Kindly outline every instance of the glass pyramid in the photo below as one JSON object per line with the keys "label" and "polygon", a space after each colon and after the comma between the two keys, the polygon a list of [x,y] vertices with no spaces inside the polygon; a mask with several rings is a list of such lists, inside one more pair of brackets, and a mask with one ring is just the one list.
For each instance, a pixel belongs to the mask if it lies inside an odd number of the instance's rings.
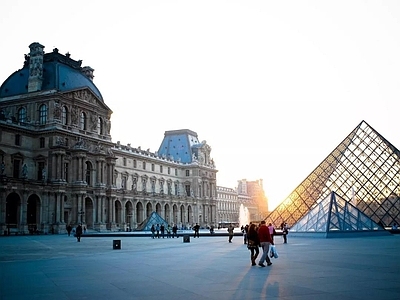
{"label": "glass pyramid", "polygon": [[155,227],[158,223],[161,226],[162,223],[166,228],[168,225],[168,224],[160,215],[153,211],[150,215],[150,216],[145,219],[145,220],[141,222],[135,230],[136,231],[150,231],[153,224],[154,224]]}
{"label": "glass pyramid", "polygon": [[350,200],[351,204],[382,227],[389,226],[395,222],[400,225],[400,151],[364,121],[362,121],[312,172],[280,205],[267,216],[266,221],[271,222],[277,226],[284,222],[288,223],[289,227],[292,226],[321,203],[333,191],[342,198]]}
{"label": "glass pyramid", "polygon": [[320,202],[294,225],[290,230],[291,234],[302,233],[319,233],[324,236],[329,237],[331,233],[344,233],[364,231],[364,232],[379,231],[389,234],[385,229],[376,223],[352,204],[348,202],[333,192]]}

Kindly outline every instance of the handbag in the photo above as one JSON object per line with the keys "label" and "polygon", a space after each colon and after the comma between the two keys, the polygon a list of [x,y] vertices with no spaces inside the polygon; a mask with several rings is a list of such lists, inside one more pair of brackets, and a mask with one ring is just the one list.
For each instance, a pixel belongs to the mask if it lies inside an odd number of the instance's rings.
{"label": "handbag", "polygon": [[247,243],[247,248],[249,249],[253,248],[253,249],[257,247],[257,246],[253,240],[248,240]]}
{"label": "handbag", "polygon": [[271,245],[270,248],[270,257],[273,258],[278,258],[279,256],[276,250],[276,249],[275,245]]}

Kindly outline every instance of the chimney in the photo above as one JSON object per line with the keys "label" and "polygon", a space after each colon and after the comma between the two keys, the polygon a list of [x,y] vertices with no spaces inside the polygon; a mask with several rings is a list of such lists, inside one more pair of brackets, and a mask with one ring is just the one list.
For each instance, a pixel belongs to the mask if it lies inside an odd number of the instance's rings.
{"label": "chimney", "polygon": [[82,67],[82,73],[92,81],[93,81],[94,75],[93,76],[94,69],[89,66],[84,66],[86,67]]}
{"label": "chimney", "polygon": [[35,42],[30,45],[30,50],[29,71],[28,88],[28,92],[40,91],[42,87],[43,77],[43,66],[44,46],[40,44]]}

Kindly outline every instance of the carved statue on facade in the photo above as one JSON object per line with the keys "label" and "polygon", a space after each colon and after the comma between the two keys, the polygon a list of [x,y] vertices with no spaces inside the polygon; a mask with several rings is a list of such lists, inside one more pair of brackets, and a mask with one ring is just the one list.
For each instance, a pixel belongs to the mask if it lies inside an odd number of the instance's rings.
{"label": "carved statue on facade", "polygon": [[56,119],[60,119],[61,115],[61,108],[59,104],[60,103],[55,102],[54,107],[54,118]]}
{"label": "carved statue on facade", "polygon": [[97,129],[97,125],[98,121],[97,117],[95,113],[92,113],[91,116],[91,126],[92,130],[96,130]]}
{"label": "carved statue on facade", "polygon": [[42,180],[45,181],[46,179],[46,170],[44,167],[42,170]]}
{"label": "carved statue on facade", "polygon": [[78,120],[78,107],[76,106],[74,106],[71,111],[71,118],[72,124],[77,124]]}
{"label": "carved statue on facade", "polygon": [[27,166],[28,165],[24,164],[22,170],[22,176],[23,178],[27,178],[27,170],[28,172]]}

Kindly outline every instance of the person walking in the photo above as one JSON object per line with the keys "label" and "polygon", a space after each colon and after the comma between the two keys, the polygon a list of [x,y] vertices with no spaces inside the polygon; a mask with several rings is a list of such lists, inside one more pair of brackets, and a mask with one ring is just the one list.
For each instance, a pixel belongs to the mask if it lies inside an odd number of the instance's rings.
{"label": "person walking", "polygon": [[82,233],[82,228],[81,224],[79,224],[76,229],[75,236],[76,234],[77,242],[80,242],[81,237]]}
{"label": "person walking", "polygon": [[[247,244],[247,236],[249,228],[249,226],[247,223],[243,228],[242,233],[243,231],[244,243],[245,244]],[[251,226],[251,223],[250,224]]]}
{"label": "person walking", "polygon": [[268,226],[269,232],[271,236],[272,241],[274,240],[274,236],[276,232],[275,229],[275,227],[271,224],[273,223],[269,223]]}
{"label": "person walking", "polygon": [[171,231],[172,229],[170,225],[168,223],[166,230],[167,234],[167,238],[171,238]]}
{"label": "person walking", "polygon": [[69,237],[72,230],[72,228],[71,224],[68,224],[66,229],[68,234]]}
{"label": "person walking", "polygon": [[234,228],[232,224],[230,224],[227,230],[228,232],[228,242],[231,243],[232,243],[232,241],[234,234]]}
{"label": "person walking", "polygon": [[287,243],[288,227],[287,223],[285,222],[283,225],[282,231],[283,235],[284,243]]}
{"label": "person walking", "polygon": [[270,244],[274,246],[274,243],[269,232],[269,228],[266,225],[265,221],[261,221],[261,224],[258,230],[258,235],[259,239],[263,252],[263,253],[258,263],[259,267],[260,266],[265,268],[264,261],[266,261],[268,266],[272,265],[272,263],[268,255]]}
{"label": "person walking", "polygon": [[164,224],[161,224],[160,229],[161,235],[163,239],[165,236],[165,228]]}
{"label": "person walking", "polygon": [[250,224],[249,228],[248,226],[247,239],[247,247],[250,251],[251,255],[251,265],[254,266],[256,265],[256,258],[258,257],[259,253],[259,247],[260,241],[259,243],[258,233],[256,229],[256,225],[254,224]]}
{"label": "person walking", "polygon": [[199,231],[200,227],[197,222],[196,225],[193,227],[194,231],[194,238],[196,238],[196,235],[198,239],[199,237]]}
{"label": "person walking", "polygon": [[159,238],[160,238],[160,226],[161,225],[157,224],[155,230],[156,228],[156,237]]}
{"label": "person walking", "polygon": [[177,224],[173,224],[175,225],[172,227],[172,238],[177,237],[178,238],[177,234],[177,230],[178,230]]}
{"label": "person walking", "polygon": [[155,227],[153,223],[151,229],[152,235],[152,239],[156,238],[155,237]]}

